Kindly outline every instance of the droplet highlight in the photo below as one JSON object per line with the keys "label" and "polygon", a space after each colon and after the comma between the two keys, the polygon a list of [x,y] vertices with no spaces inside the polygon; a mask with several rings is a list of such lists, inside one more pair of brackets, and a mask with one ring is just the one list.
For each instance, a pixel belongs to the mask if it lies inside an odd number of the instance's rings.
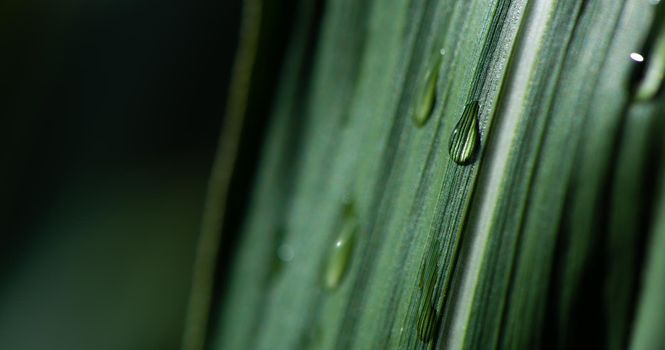
{"label": "droplet highlight", "polygon": [[329,290],[333,290],[340,285],[348,271],[353,253],[356,238],[358,230],[358,220],[354,209],[352,205],[345,206],[341,228],[331,248],[327,264],[324,275],[324,287]]}
{"label": "droplet highlight", "polygon": [[471,162],[479,143],[478,119],[479,109],[479,101],[474,101],[467,104],[464,109],[463,113],[452,132],[449,143],[449,154],[454,162],[461,165],[465,165]]}
{"label": "droplet highlight", "polygon": [[642,62],[644,61],[644,57],[641,54],[634,52],[629,55],[629,56],[631,59],[637,62]]}

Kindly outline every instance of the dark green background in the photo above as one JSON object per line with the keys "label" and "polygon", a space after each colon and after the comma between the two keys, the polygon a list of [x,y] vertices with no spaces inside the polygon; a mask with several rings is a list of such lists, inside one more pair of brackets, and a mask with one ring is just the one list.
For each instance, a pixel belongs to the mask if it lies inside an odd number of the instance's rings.
{"label": "dark green background", "polygon": [[48,1],[5,0],[0,3],[0,119],[2,127],[0,163],[0,349],[179,349],[192,265],[207,179],[221,124],[226,86],[237,39],[240,1],[198,0]]}

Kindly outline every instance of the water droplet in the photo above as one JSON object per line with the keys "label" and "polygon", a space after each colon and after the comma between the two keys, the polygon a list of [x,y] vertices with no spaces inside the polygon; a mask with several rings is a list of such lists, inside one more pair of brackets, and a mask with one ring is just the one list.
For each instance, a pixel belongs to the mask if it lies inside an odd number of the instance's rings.
{"label": "water droplet", "polygon": [[438,265],[436,260],[437,256],[433,252],[429,252],[422,264],[420,272],[419,287],[426,295],[431,296],[435,285],[438,274]]}
{"label": "water droplet", "polygon": [[327,289],[332,290],[339,286],[349,269],[358,229],[358,222],[353,205],[350,204],[345,207],[344,212],[342,226],[334,242],[329,255],[324,277],[324,285]]}
{"label": "water droplet", "polygon": [[438,329],[440,317],[436,309],[433,304],[427,303],[422,303],[419,312],[417,322],[417,334],[419,339],[425,343],[429,342],[434,338],[435,333]]}
{"label": "water droplet", "polygon": [[422,85],[419,91],[416,101],[417,104],[414,111],[413,116],[414,121],[418,127],[422,127],[429,119],[434,105],[436,93],[436,86],[438,78],[439,64],[438,59],[435,64],[427,70],[423,78]]}
{"label": "water droplet", "polygon": [[289,244],[283,243],[278,247],[277,251],[277,255],[281,261],[285,262],[289,262],[294,259],[294,254],[293,250]]}
{"label": "water droplet", "polygon": [[285,232],[284,228],[277,229],[273,238],[273,247],[274,256],[272,260],[272,267],[269,273],[270,273],[269,278],[273,279],[280,274],[285,264],[290,262],[294,258],[294,253],[292,248],[289,244],[284,242],[285,238]]}
{"label": "water droplet", "polygon": [[436,299],[435,291],[437,284],[439,273],[438,256],[435,251],[435,245],[431,245],[423,261],[420,271],[419,282],[418,286],[422,293],[417,318],[417,336],[425,343],[429,342],[432,338],[434,333],[438,328],[439,313],[436,308]]}
{"label": "water droplet", "polygon": [[642,52],[638,53],[636,52],[630,53],[630,58],[637,63],[634,75],[636,85],[635,96],[636,100],[641,101],[645,101],[652,100],[662,90],[663,80],[665,76],[665,22],[657,18],[653,25],[644,48]]}
{"label": "water droplet", "polygon": [[474,101],[467,104],[464,109],[463,113],[456,125],[451,135],[449,143],[449,153],[452,159],[457,163],[462,165],[467,164],[471,161],[475,153],[479,140],[478,123],[479,103],[478,101]]}

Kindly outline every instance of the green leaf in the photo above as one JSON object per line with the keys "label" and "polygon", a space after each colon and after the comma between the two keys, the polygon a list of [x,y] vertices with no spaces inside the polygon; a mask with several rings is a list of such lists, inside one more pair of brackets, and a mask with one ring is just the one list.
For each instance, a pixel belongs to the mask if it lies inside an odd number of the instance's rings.
{"label": "green leaf", "polygon": [[[648,348],[660,340],[665,321],[653,308],[662,306],[662,239],[663,197],[654,190],[661,187],[663,157],[654,150],[663,150],[660,89],[663,63],[661,7],[645,1],[428,0],[423,2],[332,0],[324,2],[322,18],[317,17],[316,5],[304,0],[297,11],[253,188],[244,192],[250,199],[239,231],[222,233],[239,235],[233,262],[219,294],[201,293],[219,301],[213,322],[190,323],[190,329],[209,330],[207,349],[323,349],[446,348],[459,349],[571,347]],[[200,249],[213,245],[221,225],[206,223]],[[225,213],[217,204],[206,217],[218,218]],[[211,281],[211,263],[197,270]],[[202,349],[202,335],[186,349]],[[264,23],[271,13],[262,13],[253,25]],[[216,171],[210,182],[227,184]],[[641,53],[646,60],[638,64],[630,53]],[[220,196],[212,185],[211,199]],[[243,156],[238,149],[230,157]]]}

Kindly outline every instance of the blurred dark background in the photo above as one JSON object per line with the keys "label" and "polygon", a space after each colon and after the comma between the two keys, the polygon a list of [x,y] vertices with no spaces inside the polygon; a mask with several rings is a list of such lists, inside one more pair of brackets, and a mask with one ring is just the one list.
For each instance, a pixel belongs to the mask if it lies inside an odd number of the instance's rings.
{"label": "blurred dark background", "polygon": [[0,349],[177,349],[180,345],[194,253],[207,182],[221,124],[240,17],[240,1],[198,0],[45,1],[31,0],[1,0],[0,5],[0,119],[2,127],[0,146]]}

